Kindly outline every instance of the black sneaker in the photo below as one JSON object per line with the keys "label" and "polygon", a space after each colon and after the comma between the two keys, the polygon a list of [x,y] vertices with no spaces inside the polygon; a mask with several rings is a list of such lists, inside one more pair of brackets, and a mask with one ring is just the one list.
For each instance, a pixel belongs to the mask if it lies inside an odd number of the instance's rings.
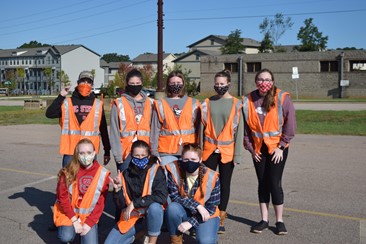
{"label": "black sneaker", "polygon": [[279,235],[287,235],[288,233],[286,228],[283,222],[277,222],[276,225],[276,234]]}
{"label": "black sneaker", "polygon": [[218,234],[224,234],[225,232],[226,231],[224,226],[219,226]]}
{"label": "black sneaker", "polygon": [[261,220],[261,221],[251,228],[251,232],[254,233],[262,233],[263,230],[268,229],[269,223],[268,221]]}

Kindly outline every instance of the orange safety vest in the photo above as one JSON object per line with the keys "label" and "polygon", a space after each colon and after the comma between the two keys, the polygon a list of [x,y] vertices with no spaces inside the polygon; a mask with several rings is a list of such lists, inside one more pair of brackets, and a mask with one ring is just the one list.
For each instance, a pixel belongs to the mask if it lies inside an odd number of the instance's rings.
{"label": "orange safety vest", "polygon": [[133,141],[138,140],[142,140],[149,144],[150,144],[150,132],[151,118],[153,99],[147,98],[144,104],[144,110],[139,124],[137,124],[134,111],[125,97],[114,99],[114,103],[117,107],[119,112],[118,114],[119,120],[120,139],[123,151],[122,154],[124,161],[130,152]]}
{"label": "orange safety vest", "polygon": [[[206,171],[204,175],[201,183],[203,191],[203,197],[199,192],[198,188],[194,195],[193,199],[199,203],[203,206],[205,206],[205,202],[207,202],[208,201],[215,186],[216,181],[218,176],[219,176],[219,173],[210,169],[206,167]],[[181,184],[180,171],[177,160],[166,165],[165,166],[165,167],[171,174],[175,182],[179,189],[180,195],[183,197],[187,197],[187,194],[185,193],[183,185]],[[220,212],[217,205],[216,205],[216,209],[214,214],[209,217],[211,218],[218,217]]]}
{"label": "orange safety vest", "polygon": [[220,134],[217,137],[214,126],[212,122],[210,111],[210,104],[209,99],[205,99],[204,103],[202,105],[202,122],[205,128],[204,131],[204,136],[203,161],[206,161],[213,152],[218,149],[221,154],[221,159],[222,163],[227,163],[233,161],[234,157],[235,145],[235,135],[237,128],[239,124],[240,116],[242,106],[242,102],[237,98],[233,97],[233,103],[230,115],[228,119],[226,124]]}
{"label": "orange safety vest", "polygon": [[167,101],[163,98],[154,102],[155,107],[158,115],[159,120],[162,126],[161,127],[160,133],[158,141],[158,152],[170,154],[178,153],[179,149],[179,146],[185,143],[198,143],[198,137],[196,133],[194,124],[196,119],[196,109],[200,107],[199,101],[196,99],[188,97],[186,104],[184,106],[179,118],[178,123],[172,110]]}
{"label": "orange safety vest", "polygon": [[[126,220],[124,218],[124,212],[122,211],[120,218],[120,219],[117,224],[118,226],[119,231],[123,234],[127,233],[135,224],[137,220],[145,216],[146,210],[147,208],[136,208],[131,212],[130,217],[130,219]],[[142,197],[153,194],[152,193],[152,187],[153,183],[156,173],[160,167],[158,163],[155,163],[148,171],[145,178],[143,190],[142,195]],[[127,186],[124,178],[122,173],[121,172],[122,180],[122,187],[123,193],[127,206],[131,203],[131,200],[127,192]]]}
{"label": "orange safety vest", "polygon": [[74,112],[71,97],[64,100],[62,107],[61,105],[62,113],[60,123],[61,129],[60,150],[60,154],[72,155],[74,154],[74,150],[78,142],[83,138],[87,138],[91,140],[95,148],[96,153],[97,155],[99,151],[100,141],[100,133],[99,129],[101,121],[103,104],[99,99],[95,99],[91,110],[83,122],[79,125],[77,118]]}
{"label": "orange safety vest", "polygon": [[253,102],[251,94],[244,96],[243,101],[243,108],[245,119],[249,127],[252,132],[251,135],[253,140],[254,148],[256,153],[260,153],[263,141],[267,145],[268,149],[268,153],[271,154],[278,145],[282,134],[283,118],[283,113],[282,106],[286,95],[290,94],[282,91],[278,88],[274,100],[275,104],[266,115],[264,121],[263,128],[260,122],[260,120]]}
{"label": "orange safety vest", "polygon": [[[75,180],[69,187],[69,193],[71,206],[73,207],[76,216],[80,219],[82,225],[87,218],[93,211],[98,201],[102,191],[105,181],[108,177],[110,173],[109,171],[100,165],[92,181],[82,199],[79,206],[79,193],[77,183]],[[64,214],[58,201],[54,205],[54,213],[53,215],[54,223],[57,227],[62,226],[72,226],[72,220]]]}

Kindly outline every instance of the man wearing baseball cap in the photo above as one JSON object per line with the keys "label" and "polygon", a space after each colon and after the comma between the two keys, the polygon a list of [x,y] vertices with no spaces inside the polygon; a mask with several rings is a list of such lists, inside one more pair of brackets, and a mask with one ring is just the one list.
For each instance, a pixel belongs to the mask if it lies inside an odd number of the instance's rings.
{"label": "man wearing baseball cap", "polygon": [[60,148],[60,154],[63,155],[62,167],[65,167],[70,161],[74,152],[75,147],[79,140],[86,138],[90,139],[93,143],[95,148],[96,154],[98,154],[100,145],[100,139],[101,137],[104,149],[104,166],[110,161],[110,145],[105,115],[103,107],[103,102],[95,97],[95,95],[92,91],[94,80],[94,75],[89,71],[82,71],[79,75],[78,81],[74,91],[70,97],[66,98],[70,88],[69,86],[62,89],[59,95],[47,109],[46,114],[46,118],[60,118],[61,133]]}

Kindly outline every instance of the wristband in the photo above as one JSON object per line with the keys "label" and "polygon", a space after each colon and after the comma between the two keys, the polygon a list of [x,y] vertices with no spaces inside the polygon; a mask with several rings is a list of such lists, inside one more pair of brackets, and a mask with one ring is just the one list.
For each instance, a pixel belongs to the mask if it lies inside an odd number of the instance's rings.
{"label": "wristband", "polygon": [[281,150],[284,150],[286,148],[284,146],[280,145],[277,147]]}

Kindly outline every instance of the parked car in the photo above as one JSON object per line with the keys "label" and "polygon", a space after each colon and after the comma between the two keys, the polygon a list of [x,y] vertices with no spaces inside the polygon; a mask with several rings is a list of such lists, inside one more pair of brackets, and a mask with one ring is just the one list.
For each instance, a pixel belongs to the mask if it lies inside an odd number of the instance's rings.
{"label": "parked car", "polygon": [[155,91],[155,89],[147,88],[143,88],[142,91],[149,97],[154,98],[155,96],[156,89]]}
{"label": "parked car", "polygon": [[97,97],[101,95],[101,88],[92,88],[92,93],[93,91],[96,97]]}

